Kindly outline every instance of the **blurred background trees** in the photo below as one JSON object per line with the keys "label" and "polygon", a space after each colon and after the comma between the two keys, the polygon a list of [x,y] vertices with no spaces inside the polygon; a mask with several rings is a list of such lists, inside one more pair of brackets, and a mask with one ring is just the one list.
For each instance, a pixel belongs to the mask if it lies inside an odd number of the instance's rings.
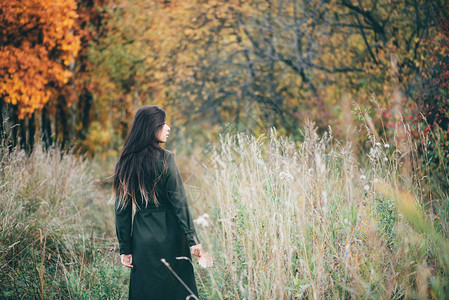
{"label": "blurred background trees", "polygon": [[39,136],[48,148],[55,140],[59,140],[62,147],[75,144],[77,138],[84,140],[89,126],[89,115],[92,98],[92,88],[89,84],[91,75],[88,69],[88,46],[100,32],[101,14],[97,6],[102,1],[61,1],[53,0],[43,1],[28,0],[24,1],[0,1],[1,32],[0,71],[1,76],[0,85],[1,133],[11,137],[11,145],[16,145],[19,139],[22,147],[32,149],[36,136]]}
{"label": "blurred background trees", "polygon": [[[47,114],[44,106],[57,91],[62,91],[69,83],[73,67],[73,58],[77,55],[80,48],[80,38],[73,33],[76,17],[76,1],[61,2],[57,1],[1,1],[1,55],[0,60],[1,78],[0,85],[1,103],[8,103],[12,124],[20,123],[19,127],[22,145],[33,145],[35,130],[35,110],[42,110],[43,129],[46,127]],[[58,102],[71,105],[71,100],[61,95]],[[17,127],[14,127],[13,141],[15,145],[17,138]],[[29,130],[27,142],[26,126]],[[27,117],[28,125],[24,122]]]}
{"label": "blurred background trees", "polygon": [[[172,143],[182,144],[191,150],[195,143],[206,142],[222,131],[242,131],[259,134],[274,126],[283,134],[299,139],[299,132],[307,119],[314,121],[321,130],[331,124],[336,135],[359,144],[361,135],[354,133],[356,118],[352,113],[355,105],[370,118],[379,136],[388,142],[399,122],[411,122],[413,129],[427,128],[426,134],[435,140],[436,136],[430,133],[438,129],[440,139],[447,133],[447,8],[444,1],[313,0],[206,1],[200,0],[178,1],[147,0],[27,1],[1,1],[1,119],[2,131],[11,136],[11,143],[31,148],[37,136],[48,146],[56,140],[63,146],[73,146],[92,155],[115,156],[126,134],[134,112],[140,105],[155,104],[166,108],[174,132]],[[439,152],[440,159],[447,159],[447,147]]]}

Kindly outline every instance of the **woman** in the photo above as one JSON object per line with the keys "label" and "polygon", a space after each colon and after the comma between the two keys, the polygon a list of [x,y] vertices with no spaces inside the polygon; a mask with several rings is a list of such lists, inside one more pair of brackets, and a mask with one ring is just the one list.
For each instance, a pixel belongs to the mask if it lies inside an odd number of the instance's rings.
{"label": "woman", "polygon": [[[193,224],[184,187],[173,153],[161,148],[159,144],[166,142],[170,132],[170,128],[167,124],[165,111],[155,106],[147,106],[139,109],[135,116],[115,169],[113,188],[115,195],[115,209],[116,231],[119,242],[121,261],[124,266],[131,268],[129,291],[129,299],[185,299],[190,295],[198,296],[190,254],[197,256],[201,255],[202,248]],[[160,259],[164,259],[179,277],[180,281],[166,265]],[[134,204],[135,210],[134,220],[132,216],[132,208]],[[186,259],[176,259],[180,257],[188,257],[190,261]]]}

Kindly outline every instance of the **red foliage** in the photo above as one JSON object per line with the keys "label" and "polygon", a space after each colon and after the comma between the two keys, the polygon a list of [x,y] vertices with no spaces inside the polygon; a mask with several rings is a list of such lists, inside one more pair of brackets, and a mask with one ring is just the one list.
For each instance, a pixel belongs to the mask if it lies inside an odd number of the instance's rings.
{"label": "red foliage", "polygon": [[427,122],[426,132],[433,129],[437,126],[448,132],[449,119],[447,114],[449,107],[449,26],[449,16],[440,12],[438,15],[439,25],[439,34],[432,39],[428,44],[430,56],[430,63],[423,73],[423,77],[426,81],[424,91],[418,102],[419,104],[418,110],[423,113],[419,120]]}

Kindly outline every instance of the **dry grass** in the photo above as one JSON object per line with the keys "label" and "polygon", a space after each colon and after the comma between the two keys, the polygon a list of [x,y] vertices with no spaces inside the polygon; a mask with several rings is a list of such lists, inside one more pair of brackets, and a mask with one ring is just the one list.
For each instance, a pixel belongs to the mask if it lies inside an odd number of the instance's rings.
{"label": "dry grass", "polygon": [[[190,176],[186,177],[195,214],[209,213],[212,225],[204,228],[197,225],[202,241],[215,258],[214,266],[207,269],[196,268],[201,299],[386,298],[430,298],[443,299],[449,290],[447,276],[449,269],[448,220],[449,202],[447,197],[434,200],[425,185],[430,181],[415,174],[409,180],[403,177],[404,151],[371,139],[371,149],[362,163],[357,162],[350,146],[339,143],[328,133],[320,138],[310,124],[306,129],[303,142],[297,143],[277,136],[275,132],[256,138],[242,134],[222,137],[219,147],[214,151],[207,168],[195,172],[190,164],[191,174],[200,174],[201,188],[192,186]],[[128,272],[117,264],[116,238],[112,228],[113,208],[99,186],[91,162],[51,149],[47,153],[37,147],[30,157],[20,150],[1,147],[0,156],[0,298],[119,299],[126,296]]]}
{"label": "dry grass", "polygon": [[44,299],[117,298],[126,291],[123,287],[126,280],[123,270],[114,266],[115,257],[114,248],[115,240],[95,235],[96,228],[104,227],[102,218],[104,206],[98,205],[96,184],[88,161],[84,161],[69,153],[62,153],[55,148],[45,152],[38,146],[30,156],[20,149],[8,149],[3,143],[0,152],[0,299]]}
{"label": "dry grass", "polygon": [[208,212],[212,219],[212,226],[199,230],[203,241],[216,257],[216,264],[212,269],[199,270],[202,296],[212,299],[280,299],[303,298],[319,299],[328,298],[374,298],[431,297],[443,298],[448,291],[447,280],[449,246],[442,234],[437,232],[434,225],[438,220],[425,213],[422,200],[403,187],[399,169],[403,156],[401,152],[381,143],[374,142],[364,167],[357,163],[349,146],[337,143],[329,133],[320,138],[310,124],[304,135],[304,142],[297,145],[287,139],[277,137],[275,132],[256,138],[242,135],[222,137],[220,148],[215,151],[205,177],[204,200],[195,202],[197,211]]}

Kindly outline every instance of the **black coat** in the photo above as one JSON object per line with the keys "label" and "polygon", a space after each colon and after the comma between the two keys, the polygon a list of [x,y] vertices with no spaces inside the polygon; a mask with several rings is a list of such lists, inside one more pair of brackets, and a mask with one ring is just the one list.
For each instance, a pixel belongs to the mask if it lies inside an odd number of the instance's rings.
{"label": "black coat", "polygon": [[[130,204],[123,208],[118,208],[118,200],[115,204],[115,211],[116,231],[120,248],[120,254],[132,254],[132,265],[129,289],[129,299],[160,299],[167,300],[185,299],[190,293],[161,261],[163,257],[175,272],[196,296],[198,296],[197,288],[195,282],[193,267],[190,261],[185,259],[177,259],[177,257],[188,257],[191,261],[190,246],[198,244],[199,240],[195,231],[182,179],[176,164],[174,156],[170,151],[164,150],[167,164],[167,171],[166,176],[162,176],[156,187],[156,196],[159,202],[159,206],[155,206],[150,196],[150,204],[146,208],[139,192],[136,190],[136,198],[139,208],[137,208],[133,220],[132,215],[132,205]],[[159,169],[162,173],[163,164],[161,158]]]}

